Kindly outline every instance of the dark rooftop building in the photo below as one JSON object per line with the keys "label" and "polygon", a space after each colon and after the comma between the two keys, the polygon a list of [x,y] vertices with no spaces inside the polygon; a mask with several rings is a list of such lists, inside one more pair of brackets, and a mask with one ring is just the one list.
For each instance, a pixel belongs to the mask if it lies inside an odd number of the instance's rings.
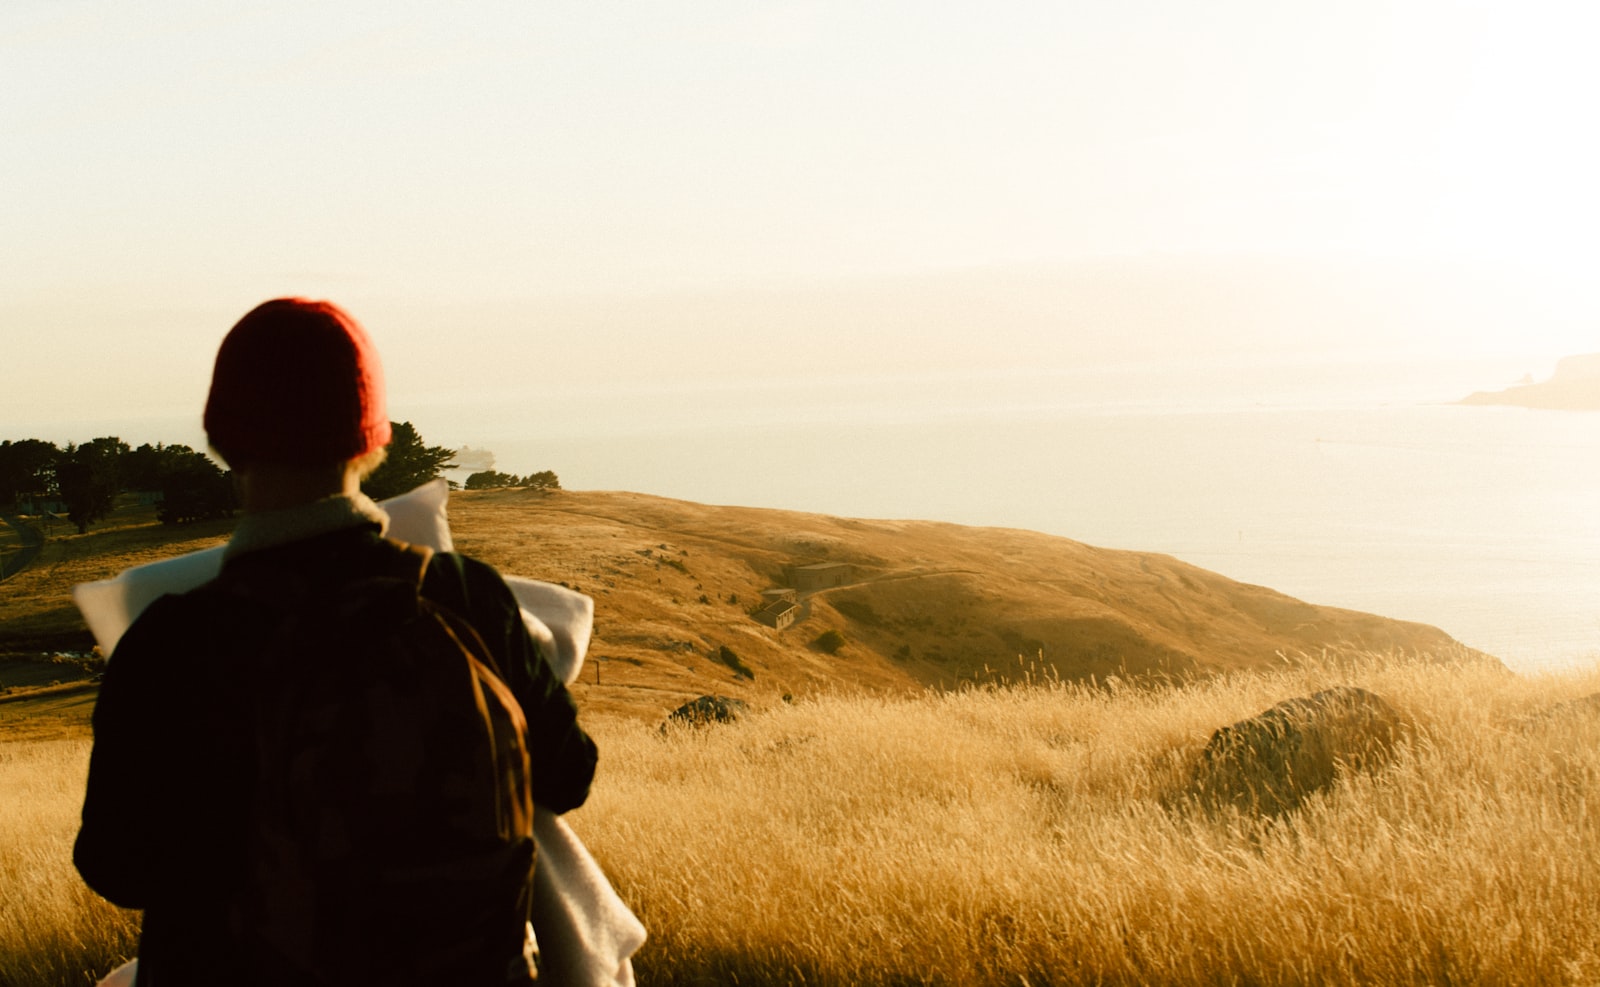
{"label": "dark rooftop building", "polygon": [[810,565],[786,567],[785,574],[791,586],[800,593],[804,594],[845,585],[854,580],[854,567],[848,563],[819,563]]}

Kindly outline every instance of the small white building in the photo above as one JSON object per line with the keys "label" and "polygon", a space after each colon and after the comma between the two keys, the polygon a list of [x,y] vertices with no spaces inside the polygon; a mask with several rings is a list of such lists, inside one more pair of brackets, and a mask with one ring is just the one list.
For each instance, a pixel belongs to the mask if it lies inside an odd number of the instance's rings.
{"label": "small white building", "polygon": [[798,604],[791,600],[779,599],[766,604],[753,615],[757,621],[780,631],[792,625],[797,619],[801,609]]}

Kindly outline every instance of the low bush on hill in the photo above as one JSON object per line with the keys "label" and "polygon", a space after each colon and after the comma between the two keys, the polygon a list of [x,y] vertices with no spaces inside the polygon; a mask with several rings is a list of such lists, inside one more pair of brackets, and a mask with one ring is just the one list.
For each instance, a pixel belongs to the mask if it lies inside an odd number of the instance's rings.
{"label": "low bush on hill", "polygon": [[812,647],[826,654],[832,655],[837,653],[845,644],[845,639],[837,630],[829,629],[821,634],[812,641]]}
{"label": "low bush on hill", "polygon": [[724,645],[719,647],[717,654],[717,660],[735,672],[737,676],[754,681],[755,676],[754,671],[731,649]]}

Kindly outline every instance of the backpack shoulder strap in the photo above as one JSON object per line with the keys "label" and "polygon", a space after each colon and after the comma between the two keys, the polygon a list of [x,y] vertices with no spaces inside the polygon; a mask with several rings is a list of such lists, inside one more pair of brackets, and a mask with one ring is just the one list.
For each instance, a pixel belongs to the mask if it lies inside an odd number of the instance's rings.
{"label": "backpack shoulder strap", "polygon": [[378,575],[405,580],[415,584],[420,594],[423,581],[434,553],[431,547],[415,545],[386,537],[381,544],[382,554]]}

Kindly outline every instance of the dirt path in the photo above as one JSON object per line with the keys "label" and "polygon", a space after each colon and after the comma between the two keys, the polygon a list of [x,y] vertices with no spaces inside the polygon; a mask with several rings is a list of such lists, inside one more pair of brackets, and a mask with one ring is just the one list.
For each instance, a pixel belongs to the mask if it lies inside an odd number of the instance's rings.
{"label": "dirt path", "polygon": [[969,575],[980,576],[985,575],[978,570],[962,568],[943,568],[939,569],[918,569],[906,571],[893,571],[848,583],[818,589],[805,594],[806,598],[813,598],[837,591],[878,583],[909,580],[948,575]]}
{"label": "dirt path", "polygon": [[45,540],[36,524],[25,522],[16,516],[0,514],[0,520],[17,532],[21,544],[17,551],[0,560],[0,580],[6,579],[27,567],[39,555]]}

